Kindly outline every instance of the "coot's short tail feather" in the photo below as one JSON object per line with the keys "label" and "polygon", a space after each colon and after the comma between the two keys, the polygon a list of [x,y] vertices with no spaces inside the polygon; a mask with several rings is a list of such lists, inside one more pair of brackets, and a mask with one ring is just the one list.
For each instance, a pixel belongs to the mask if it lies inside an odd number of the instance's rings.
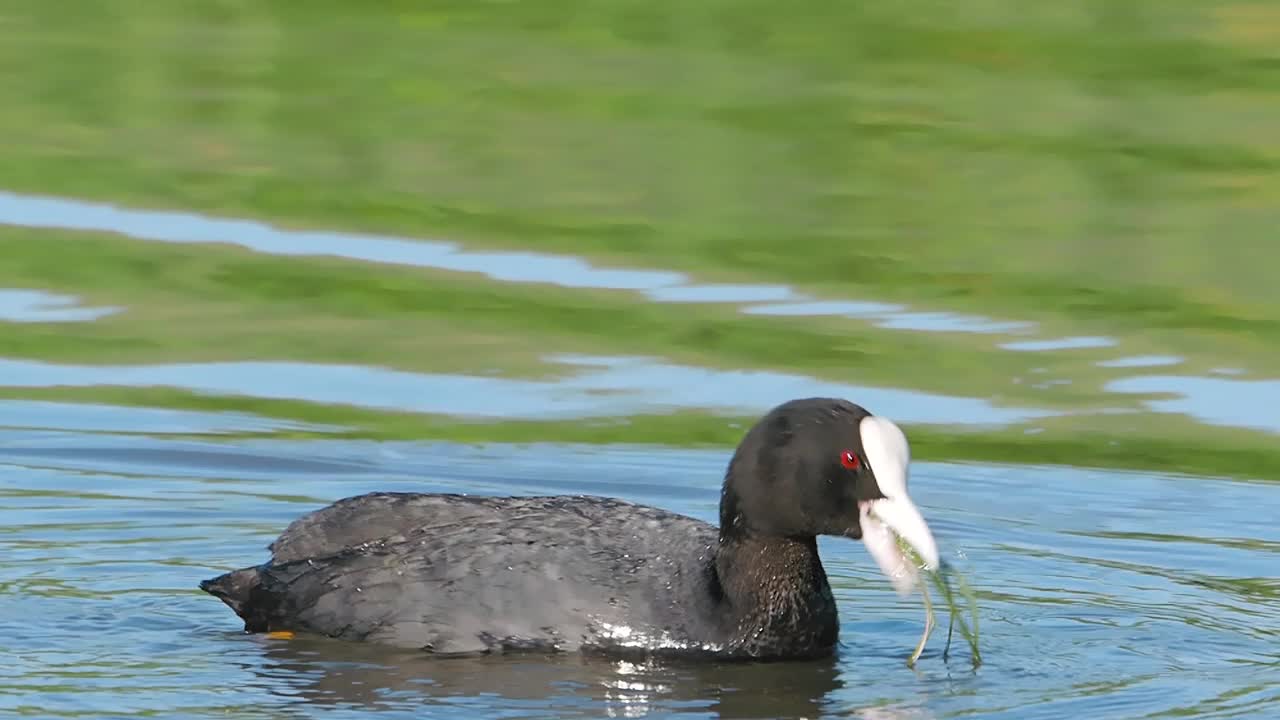
{"label": "coot's short tail feather", "polygon": [[200,589],[218,598],[244,620],[246,632],[265,632],[269,630],[268,619],[275,604],[271,595],[262,586],[262,576],[258,566],[233,571],[199,583]]}

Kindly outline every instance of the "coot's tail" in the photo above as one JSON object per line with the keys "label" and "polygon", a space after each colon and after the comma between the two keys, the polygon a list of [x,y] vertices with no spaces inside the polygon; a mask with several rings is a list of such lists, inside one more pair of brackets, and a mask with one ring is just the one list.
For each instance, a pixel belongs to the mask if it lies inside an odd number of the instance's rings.
{"label": "coot's tail", "polygon": [[262,586],[262,575],[258,566],[233,571],[199,583],[200,589],[218,598],[245,621],[245,632],[265,632],[269,630],[268,619],[275,609],[277,599]]}

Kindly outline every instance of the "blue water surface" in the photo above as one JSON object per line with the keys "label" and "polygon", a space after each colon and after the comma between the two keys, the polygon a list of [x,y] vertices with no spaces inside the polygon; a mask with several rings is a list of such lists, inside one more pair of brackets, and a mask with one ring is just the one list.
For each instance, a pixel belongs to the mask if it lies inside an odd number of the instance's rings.
{"label": "blue water surface", "polygon": [[[150,432],[157,419],[142,415],[130,426],[128,409],[40,403],[38,428],[19,423],[21,404],[0,407],[0,658],[0,713],[44,717],[427,717],[666,717],[1051,718],[1264,717],[1280,715],[1280,545],[1276,487],[1266,483],[1059,468],[916,463],[911,486],[947,555],[979,591],[983,666],[974,671],[961,641],[943,661],[944,627],[913,671],[904,663],[924,624],[919,598],[898,599],[857,542],[824,537],[821,550],[841,608],[843,646],[833,661],[747,665],[664,665],[532,656],[446,661],[335,642],[247,637],[226,607],[195,589],[200,579],[264,559],[266,544],[293,518],[334,499],[369,490],[461,491],[488,494],[595,493],[624,497],[713,520],[726,452],[552,445],[488,445],[273,439],[268,424],[240,415],[163,418],[189,434],[183,439]],[[254,439],[219,439],[236,421],[264,435]]]}

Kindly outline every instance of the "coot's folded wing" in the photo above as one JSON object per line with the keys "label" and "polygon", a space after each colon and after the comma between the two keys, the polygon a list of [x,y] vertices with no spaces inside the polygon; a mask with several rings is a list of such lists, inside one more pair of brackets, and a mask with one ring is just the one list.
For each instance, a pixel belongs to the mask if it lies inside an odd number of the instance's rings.
{"label": "coot's folded wing", "polygon": [[404,540],[411,535],[431,531],[433,527],[499,514],[501,508],[493,499],[455,494],[435,494],[376,492],[346,498],[295,519],[269,547],[274,562],[285,563],[300,559],[331,555],[346,549],[377,541],[396,542]]}

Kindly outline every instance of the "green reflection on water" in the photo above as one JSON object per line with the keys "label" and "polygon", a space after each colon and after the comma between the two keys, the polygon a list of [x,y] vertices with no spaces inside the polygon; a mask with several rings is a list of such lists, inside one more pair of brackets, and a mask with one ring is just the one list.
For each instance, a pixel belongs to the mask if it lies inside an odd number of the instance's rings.
{"label": "green reflection on water", "polygon": [[[1280,14],[1254,1],[1086,3],[1035,8],[1004,0],[921,12],[809,2],[791,6],[711,0],[695,7],[651,2],[402,5],[172,3],[118,12],[59,0],[5,12],[0,64],[25,70],[0,76],[1,187],[273,219],[300,225],[453,237],[477,245],[568,252],[627,265],[693,272],[701,280],[789,283],[819,297],[892,300],[1042,323],[1044,332],[1119,335],[1125,354],[1183,354],[1189,373],[1225,364],[1268,371],[1280,337],[1274,269],[1280,262],[1280,156],[1271,130],[1280,111]],[[745,318],[731,308],[652,305],[622,294],[499,285],[460,276],[313,259],[266,258],[220,248],[170,248],[109,237],[2,228],[0,286],[57,289],[129,311],[93,324],[3,326],[0,356],[100,363],[262,358],[361,363],[442,372],[490,368],[521,376],[553,373],[539,358],[545,350],[643,354],[720,367],[786,369],[849,382],[891,385],[1073,410],[1138,409],[1140,397],[1104,395],[1102,384],[1127,372],[1093,367],[1121,351],[1089,350],[1026,356],[998,351],[988,336],[884,332],[850,320]],[[1202,427],[1170,416],[1083,416],[982,433],[913,428],[920,456],[1104,465],[1279,477],[1273,434]],[[741,429],[699,412],[605,423],[458,424],[450,420],[148,390],[97,390],[25,395],[257,410],[341,421],[363,436],[731,443]],[[1073,382],[1047,391],[1012,381],[1034,368]]]}

